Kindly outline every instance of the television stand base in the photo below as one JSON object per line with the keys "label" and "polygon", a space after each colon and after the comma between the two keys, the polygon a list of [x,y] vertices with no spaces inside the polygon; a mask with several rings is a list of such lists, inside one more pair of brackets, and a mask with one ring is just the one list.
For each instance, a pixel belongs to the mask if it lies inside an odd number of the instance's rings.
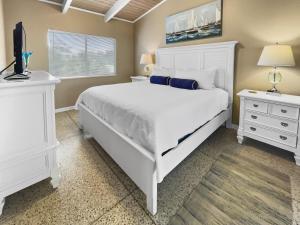
{"label": "television stand base", "polygon": [[26,80],[30,78],[28,75],[24,74],[18,74],[14,73],[14,74],[9,75],[3,78],[6,80]]}

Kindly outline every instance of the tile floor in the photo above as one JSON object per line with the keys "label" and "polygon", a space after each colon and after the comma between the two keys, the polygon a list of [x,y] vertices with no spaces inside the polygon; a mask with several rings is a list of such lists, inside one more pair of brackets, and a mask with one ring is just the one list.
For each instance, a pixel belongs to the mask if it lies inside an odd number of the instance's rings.
{"label": "tile floor", "polygon": [[291,181],[291,190],[293,202],[293,225],[300,224],[300,168],[296,167],[291,154],[257,142],[249,140],[242,146],[237,144],[235,131],[221,128],[217,131],[165,178],[158,188],[158,214],[152,217],[145,208],[145,196],[93,139],[84,140],[78,127],[77,119],[78,115],[74,110],[57,114],[57,137],[61,144],[58,150],[58,158],[62,173],[62,180],[58,190],[53,190],[48,179],[7,197],[3,214],[0,218],[0,225],[12,224],[21,225],[75,224],[125,224],[153,224],[166,225],[192,191],[210,169],[221,153],[230,149],[240,149],[242,155],[250,156],[256,161],[265,163],[277,170],[288,175]]}

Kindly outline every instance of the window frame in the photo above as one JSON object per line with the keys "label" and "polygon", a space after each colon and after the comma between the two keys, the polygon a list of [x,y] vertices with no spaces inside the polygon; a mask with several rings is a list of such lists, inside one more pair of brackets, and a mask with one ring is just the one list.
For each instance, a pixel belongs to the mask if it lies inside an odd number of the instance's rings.
{"label": "window frame", "polygon": [[117,42],[116,38],[103,36],[98,36],[94,35],[84,34],[72,32],[68,32],[50,29],[48,29],[47,33],[47,37],[48,55],[48,70],[50,74],[50,61],[51,56],[50,55],[51,53],[49,49],[50,49],[50,43],[49,36],[49,32],[58,33],[71,34],[75,35],[84,36],[85,38],[89,36],[99,38],[108,38],[113,40],[114,46],[114,73],[110,74],[94,75],[89,75],[65,76],[61,76],[53,74],[50,75],[52,75],[62,80],[87,78],[104,77],[110,77],[117,76]]}

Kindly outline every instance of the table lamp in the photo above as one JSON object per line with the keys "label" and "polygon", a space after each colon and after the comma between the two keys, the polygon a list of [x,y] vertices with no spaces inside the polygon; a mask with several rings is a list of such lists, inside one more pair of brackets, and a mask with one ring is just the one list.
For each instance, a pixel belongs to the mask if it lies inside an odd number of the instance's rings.
{"label": "table lamp", "polygon": [[258,66],[264,66],[273,67],[273,71],[269,72],[268,79],[270,83],[272,83],[273,86],[271,90],[268,90],[268,92],[277,93],[279,94],[279,91],[276,89],[276,85],[281,82],[282,78],[282,77],[281,73],[276,69],[279,67],[286,67],[295,66],[295,62],[291,46],[287,45],[279,45],[277,42],[275,45],[271,45],[267,46],[264,47],[262,53],[258,62]]}
{"label": "table lamp", "polygon": [[145,65],[144,70],[145,71],[147,76],[149,76],[150,75],[153,63],[153,56],[150,54],[142,54],[140,61],[140,62],[141,65]]}

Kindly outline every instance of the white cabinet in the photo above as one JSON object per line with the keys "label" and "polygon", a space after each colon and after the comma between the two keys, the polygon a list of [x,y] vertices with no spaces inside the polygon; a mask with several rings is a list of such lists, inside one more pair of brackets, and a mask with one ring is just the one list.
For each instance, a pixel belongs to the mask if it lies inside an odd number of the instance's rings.
{"label": "white cabinet", "polygon": [[300,124],[299,120],[300,100],[300,96],[284,95],[273,95],[265,92],[244,90],[237,94],[240,96],[240,120],[237,139],[242,144],[244,137],[249,137],[272,145],[292,152],[296,155],[294,157],[297,165],[300,165]]}
{"label": "white cabinet", "polygon": [[6,81],[0,78],[0,216],[4,205],[5,197],[49,177],[52,177],[51,183],[55,189],[59,183],[60,175],[56,160],[56,148],[58,144],[56,137],[55,122],[54,90],[56,84],[61,82],[46,72],[32,72],[30,80],[21,81]]}

